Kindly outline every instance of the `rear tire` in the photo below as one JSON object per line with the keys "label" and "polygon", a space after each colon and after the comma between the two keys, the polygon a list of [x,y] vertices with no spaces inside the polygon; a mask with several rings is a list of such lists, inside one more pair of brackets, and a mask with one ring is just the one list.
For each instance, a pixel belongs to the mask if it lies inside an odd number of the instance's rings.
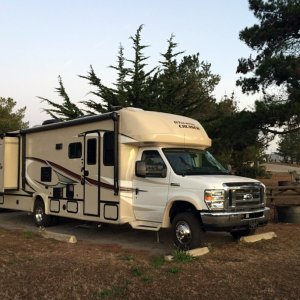
{"label": "rear tire", "polygon": [[51,225],[52,221],[52,217],[49,215],[45,214],[45,209],[44,202],[41,200],[37,200],[35,203],[33,213],[34,223],[39,227],[46,227]]}
{"label": "rear tire", "polygon": [[172,223],[172,232],[173,240],[177,248],[183,250],[187,250],[199,247],[202,243],[203,233],[201,226],[200,219],[196,217],[193,213],[187,212],[183,212],[185,213],[180,213],[175,216]]}
{"label": "rear tire", "polygon": [[246,229],[235,231],[230,232],[233,238],[237,240],[238,239],[244,236],[247,236],[255,234],[256,230],[257,229],[248,229],[250,228]]}

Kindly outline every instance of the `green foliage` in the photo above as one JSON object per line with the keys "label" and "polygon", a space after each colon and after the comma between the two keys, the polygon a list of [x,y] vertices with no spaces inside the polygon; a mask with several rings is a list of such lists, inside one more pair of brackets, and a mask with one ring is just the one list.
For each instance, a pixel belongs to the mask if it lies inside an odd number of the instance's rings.
{"label": "green foliage", "polygon": [[143,275],[143,271],[141,267],[139,266],[135,266],[133,267],[132,267],[131,271],[134,276],[139,277]]}
{"label": "green foliage", "polygon": [[247,76],[241,77],[236,84],[240,86],[245,93],[262,91],[264,96],[263,101],[256,103],[256,127],[263,129],[271,127],[280,127],[284,125],[291,125],[299,127],[300,121],[300,50],[300,0],[249,0],[250,9],[258,20],[258,23],[249,28],[247,27],[240,32],[240,39],[246,43],[250,48],[257,52],[256,57],[240,58],[237,72]]}
{"label": "green foliage", "polygon": [[24,122],[23,120],[25,116],[25,113],[26,107],[25,107],[15,110],[16,102],[11,98],[6,98],[0,97],[0,133],[4,133],[6,132],[13,131],[21,129],[24,129],[28,127],[28,122]]}
{"label": "green foliage", "polygon": [[237,127],[237,122],[232,121],[237,118],[238,111],[235,99],[232,93],[231,97],[225,96],[220,102],[215,104],[209,115],[211,117],[206,119],[208,120],[203,120],[202,123],[208,134],[213,140],[212,147],[210,150],[217,159],[225,166],[231,163],[231,158],[236,147],[235,145],[238,144],[238,140],[234,136],[240,137],[240,134],[234,134],[238,132]]}
{"label": "green foliage", "polygon": [[[93,100],[83,101],[83,102],[88,108],[88,113],[101,113],[115,110],[121,107],[127,107],[132,106],[140,108],[148,108],[151,102],[152,97],[151,80],[152,82],[151,74],[155,71],[156,67],[149,71],[145,71],[147,57],[143,55],[143,50],[149,46],[141,44],[141,33],[143,26],[142,24],[138,29],[135,35],[130,37],[133,43],[134,58],[130,60],[124,57],[124,49],[120,44],[117,60],[117,66],[109,66],[117,71],[117,78],[116,83],[114,83],[115,88],[111,88],[104,85],[101,80],[96,74],[92,66],[90,66],[90,70],[86,76],[79,76],[89,81],[87,82],[96,89],[90,92],[91,95],[98,97],[98,101]],[[130,64],[130,67],[125,67],[126,62]]]}
{"label": "green foliage", "polygon": [[285,162],[298,163],[300,163],[300,132],[298,131],[296,132],[289,133],[281,136],[279,143],[278,153],[284,158]]}
{"label": "green foliage", "polygon": [[157,99],[157,108],[161,111],[193,117],[199,119],[206,119],[215,104],[215,100],[211,94],[220,80],[219,75],[212,74],[210,64],[200,60],[199,53],[192,55],[185,56],[178,62],[176,57],[183,52],[179,52],[173,53],[178,44],[173,42],[173,37],[172,35],[168,42],[168,48],[165,54],[161,54],[165,59],[161,62],[162,66],[160,70],[157,74],[158,87],[156,99]]}
{"label": "green foliage", "polygon": [[239,166],[236,170],[236,175],[252,178],[266,178],[267,174],[265,168],[261,166],[258,166],[254,164],[253,165],[250,163],[246,163],[243,165]]}
{"label": "green foliage", "polygon": [[122,260],[127,261],[133,261],[134,260],[134,256],[129,254],[123,254],[125,255],[121,255],[118,257]]}
{"label": "green foliage", "polygon": [[86,110],[89,114],[102,113],[115,110],[117,108],[118,108],[120,103],[118,98],[117,97],[114,89],[107,87],[101,83],[101,79],[97,77],[97,76],[92,66],[90,66],[90,71],[89,71],[87,76],[80,76],[80,77],[88,80],[90,85],[96,88],[96,91],[91,91],[90,94],[100,98],[100,101],[91,100],[83,101],[82,102],[87,108],[87,110]]}
{"label": "green foliage", "polygon": [[174,250],[172,253],[173,257],[173,261],[175,262],[186,263],[190,263],[194,261],[195,259],[196,258],[187,253],[189,252],[187,252],[182,250]]}
{"label": "green foliage", "polygon": [[[211,73],[211,64],[201,61],[198,54],[184,56],[178,63],[177,57],[184,52],[174,52],[177,46],[172,35],[168,42],[168,47],[165,53],[162,54],[163,60],[154,68],[147,70],[147,61],[148,57],[144,55],[144,51],[148,46],[142,44],[141,37],[141,33],[143,26],[141,25],[138,29],[135,35],[130,37],[133,43],[134,59],[126,59],[124,56],[124,48],[120,46],[117,58],[117,66],[109,66],[117,71],[117,80],[114,84],[115,88],[111,88],[104,85],[91,66],[87,76],[79,76],[89,81],[87,82],[96,89],[90,92],[94,96],[98,97],[98,100],[90,100],[82,102],[88,107],[88,113],[103,112],[115,110],[116,108],[132,106],[148,110],[153,110],[195,117],[197,118],[202,117],[209,112],[215,101],[211,94],[221,78],[217,75]],[[127,68],[126,63],[130,65]]]}
{"label": "green foliage", "polygon": [[[130,106],[151,110],[182,115],[194,118],[201,122],[213,141],[212,151],[223,164],[231,164],[236,170],[244,161],[243,152],[249,147],[256,145],[259,152],[264,145],[258,138],[257,119],[248,111],[239,112],[237,106],[234,95],[226,96],[218,103],[213,96],[213,91],[220,80],[220,76],[212,73],[210,64],[200,60],[199,54],[185,55],[183,51],[177,51],[178,46],[174,39],[174,34],[168,39],[166,51],[161,54],[161,58],[156,67],[149,70],[147,63],[148,57],[144,53],[148,46],[143,44],[141,35],[143,27],[142,24],[131,38],[134,56],[132,60],[124,57],[124,47],[120,45],[115,66],[109,66],[117,72],[116,82],[111,86],[104,85],[101,78],[97,75],[92,65],[86,76],[79,76],[88,81],[93,90],[89,93],[93,98],[83,102],[87,114],[103,113]],[[81,115],[83,113],[70,100],[64,89],[61,78],[59,78],[60,86],[57,90],[64,100],[62,106],[44,98],[40,98],[54,108],[45,110],[54,117],[60,116],[67,120]]]}
{"label": "green foliage", "polygon": [[95,299],[114,299],[119,298],[125,295],[128,289],[128,287],[131,283],[130,279],[129,281],[128,279],[123,285],[117,286],[113,285],[112,287],[108,288],[96,293],[95,295]]}
{"label": "green foliage", "polygon": [[152,259],[151,263],[154,268],[158,268],[162,266],[163,265],[165,261],[163,256],[156,256]]}
{"label": "green foliage", "polygon": [[172,274],[176,274],[180,272],[180,269],[176,267],[174,267],[167,269],[167,272]]}
{"label": "green foliage", "polygon": [[[251,111],[238,111],[234,93],[229,97],[225,96],[220,102],[216,104],[214,113],[211,114],[211,119],[203,123],[209,135],[213,140],[212,148],[210,150],[217,159],[225,166],[230,165],[234,171],[236,171],[240,174],[245,174],[241,170],[245,170],[245,165],[250,162],[257,166],[259,162],[261,162],[264,156],[263,152],[267,145],[265,139],[259,136],[259,131],[256,127],[256,121]],[[252,173],[251,177],[255,176]]]}
{"label": "green foliage", "polygon": [[149,57],[144,56],[143,50],[149,46],[141,44],[141,33],[143,26],[142,24],[138,29],[135,35],[130,37],[133,43],[134,59],[130,60],[130,59],[126,60],[133,66],[130,68],[128,68],[128,79],[126,83],[127,98],[131,101],[133,106],[143,108],[145,102],[149,103],[152,97],[149,94],[149,90],[148,85],[151,84],[151,79],[150,75],[154,72],[155,68],[147,72],[144,68],[147,66],[146,61]]}
{"label": "green foliage", "polygon": [[23,237],[27,239],[31,239],[33,236],[33,232],[29,231],[24,231],[23,233]]}
{"label": "green foliage", "polygon": [[64,120],[70,120],[78,117],[83,116],[83,112],[75,105],[77,104],[72,103],[66,91],[65,90],[62,80],[63,79],[59,76],[58,78],[59,82],[59,87],[55,89],[58,94],[63,98],[63,102],[62,104],[58,104],[46,98],[42,97],[37,97],[40,99],[44,102],[53,107],[54,108],[50,108],[44,109],[45,112],[55,119],[60,118]]}
{"label": "green foliage", "polygon": [[153,282],[153,278],[150,276],[144,276],[143,275],[142,280],[144,283],[149,284]]}

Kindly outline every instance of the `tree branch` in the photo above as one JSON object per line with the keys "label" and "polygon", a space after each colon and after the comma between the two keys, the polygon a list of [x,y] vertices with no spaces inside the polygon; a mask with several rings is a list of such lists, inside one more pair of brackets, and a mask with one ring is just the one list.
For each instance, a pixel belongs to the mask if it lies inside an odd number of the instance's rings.
{"label": "tree branch", "polygon": [[287,134],[295,132],[300,131],[300,127],[295,128],[287,130],[280,131],[267,128],[263,127],[258,127],[258,129],[264,132],[266,132],[276,134]]}

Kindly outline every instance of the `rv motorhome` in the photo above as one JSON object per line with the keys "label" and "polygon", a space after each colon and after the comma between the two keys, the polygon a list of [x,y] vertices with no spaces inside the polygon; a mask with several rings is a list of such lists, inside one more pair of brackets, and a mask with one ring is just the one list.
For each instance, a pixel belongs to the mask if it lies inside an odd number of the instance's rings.
{"label": "rv motorhome", "polygon": [[161,228],[171,227],[175,244],[182,249],[194,248],[200,245],[202,232],[206,230],[222,230],[230,232],[236,237],[253,233],[256,227],[267,223],[269,216],[269,210],[266,206],[265,187],[257,180],[230,175],[227,170],[206,150],[212,143],[202,126],[195,120],[181,116],[132,108],[124,108],[119,111],[48,124],[2,135],[0,139],[0,208],[19,210],[32,212],[35,224],[39,226],[49,226],[55,217],[64,217],[104,223],[123,224],[128,222],[133,228],[157,231]]}

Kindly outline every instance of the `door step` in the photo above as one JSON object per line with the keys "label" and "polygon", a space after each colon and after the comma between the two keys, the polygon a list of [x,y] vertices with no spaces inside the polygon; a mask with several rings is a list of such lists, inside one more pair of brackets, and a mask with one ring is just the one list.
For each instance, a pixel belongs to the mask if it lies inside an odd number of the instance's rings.
{"label": "door step", "polygon": [[161,227],[161,223],[152,222],[142,221],[135,221],[130,223],[130,225],[133,227],[131,228],[137,229],[153,231],[159,231]]}

